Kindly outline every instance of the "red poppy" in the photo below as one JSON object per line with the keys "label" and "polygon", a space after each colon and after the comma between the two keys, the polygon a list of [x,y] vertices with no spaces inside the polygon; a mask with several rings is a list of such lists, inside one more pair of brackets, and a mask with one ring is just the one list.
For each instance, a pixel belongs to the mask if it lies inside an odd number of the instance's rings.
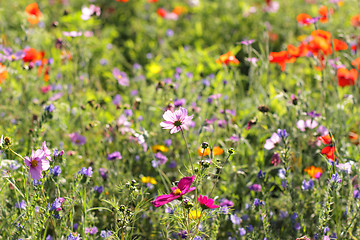
{"label": "red poppy", "polygon": [[160,17],[164,18],[167,14],[166,10],[162,8],[158,8],[157,13]]}
{"label": "red poppy", "polygon": [[353,85],[354,85],[358,75],[358,73],[356,69],[351,69],[350,71],[345,68],[341,68],[337,70],[338,85],[342,87]]}
{"label": "red poppy", "polygon": [[115,1],[122,2],[128,2],[130,0],[117,0]]}
{"label": "red poppy", "polygon": [[238,65],[239,64],[239,60],[234,56],[234,54],[230,51],[225,54],[221,55],[219,59],[216,60],[216,63],[221,64],[229,65],[230,64]]}
{"label": "red poppy", "polygon": [[313,18],[309,15],[304,13],[299,13],[301,14],[298,14],[296,19],[299,24],[306,25],[310,25],[310,22],[309,21]]}
{"label": "red poppy", "polygon": [[360,14],[358,14],[352,17],[351,18],[351,22],[352,26],[356,27],[360,27]]}
{"label": "red poppy", "polygon": [[44,54],[44,52],[39,52],[33,48],[26,48],[28,49],[24,49],[25,56],[23,57],[23,61],[26,62],[34,62],[38,60],[41,60],[43,58]]}
{"label": "red poppy", "polygon": [[360,138],[358,134],[356,132],[352,131],[349,133],[349,139],[352,144],[357,145],[360,143]]}
{"label": "red poppy", "polygon": [[329,145],[321,150],[321,154],[326,155],[327,158],[332,161],[335,161],[337,157],[335,155],[335,149],[334,142],[331,136],[329,134],[325,136],[318,137],[318,141],[319,140],[323,143],[327,145]]}
{"label": "red poppy", "polygon": [[278,52],[271,52],[270,55],[270,63],[276,63],[281,67],[281,71],[284,71],[286,66],[286,63],[291,63],[295,62],[296,58],[296,57],[289,56],[287,51],[282,51]]}
{"label": "red poppy", "polygon": [[31,3],[25,8],[25,12],[28,14],[28,18],[27,21],[31,24],[38,24],[39,22],[39,20],[42,16],[42,14],[37,3]]}

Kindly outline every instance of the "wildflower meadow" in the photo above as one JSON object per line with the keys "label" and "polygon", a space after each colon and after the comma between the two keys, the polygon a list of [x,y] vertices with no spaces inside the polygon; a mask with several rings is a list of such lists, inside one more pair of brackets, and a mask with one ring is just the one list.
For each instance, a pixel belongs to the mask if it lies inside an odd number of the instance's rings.
{"label": "wildflower meadow", "polygon": [[358,0],[68,0],[2,0],[0,7],[0,239],[29,240],[83,240],[90,239],[145,240],[177,239],[200,240],[301,240],[360,239],[360,4]]}

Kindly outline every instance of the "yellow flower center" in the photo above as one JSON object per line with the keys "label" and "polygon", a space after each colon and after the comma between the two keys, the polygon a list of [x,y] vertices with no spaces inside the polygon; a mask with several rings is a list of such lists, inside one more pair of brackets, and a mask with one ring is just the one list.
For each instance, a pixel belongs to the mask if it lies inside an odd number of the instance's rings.
{"label": "yellow flower center", "polygon": [[176,195],[180,195],[181,194],[181,190],[177,188],[177,189],[174,190],[174,194]]}
{"label": "yellow flower center", "polygon": [[38,164],[37,160],[32,160],[31,163],[31,167],[37,167],[38,165]]}
{"label": "yellow flower center", "polygon": [[121,75],[117,75],[117,78],[120,79],[123,77]]}

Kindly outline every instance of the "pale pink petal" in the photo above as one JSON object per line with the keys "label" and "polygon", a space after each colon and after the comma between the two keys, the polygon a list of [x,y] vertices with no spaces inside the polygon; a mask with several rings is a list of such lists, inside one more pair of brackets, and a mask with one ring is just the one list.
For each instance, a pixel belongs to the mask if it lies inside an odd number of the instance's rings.
{"label": "pale pink petal", "polygon": [[265,149],[270,150],[274,148],[275,146],[273,142],[269,139],[267,139],[265,144],[264,147]]}
{"label": "pale pink petal", "polygon": [[313,129],[317,127],[318,125],[318,124],[315,120],[309,119],[307,120],[306,121],[305,126],[310,129]]}
{"label": "pale pink petal", "polygon": [[277,133],[273,133],[270,139],[274,144],[278,143],[282,140],[281,139]]}
{"label": "pale pink petal", "polygon": [[181,131],[181,127],[175,127],[170,130],[170,134],[171,134]]}
{"label": "pale pink petal", "polygon": [[161,122],[160,125],[162,127],[164,128],[162,129],[173,129],[171,128],[175,127],[173,123],[169,121],[163,121],[165,122]]}
{"label": "pale pink petal", "polygon": [[163,118],[167,121],[171,121],[172,122],[176,121],[176,120],[173,113],[169,110],[168,110],[163,114]]}
{"label": "pale pink petal", "polygon": [[305,121],[303,120],[299,120],[296,125],[299,130],[303,132],[305,131]]}
{"label": "pale pink petal", "polygon": [[42,167],[42,170],[45,171],[49,169],[50,165],[49,161],[45,159],[44,160],[43,159],[41,163]]}

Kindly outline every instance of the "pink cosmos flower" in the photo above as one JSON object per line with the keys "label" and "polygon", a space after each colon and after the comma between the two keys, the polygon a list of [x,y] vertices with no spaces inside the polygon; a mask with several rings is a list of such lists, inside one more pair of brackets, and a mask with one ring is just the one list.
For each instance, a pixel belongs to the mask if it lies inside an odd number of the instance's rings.
{"label": "pink cosmos flower", "polygon": [[182,128],[187,129],[190,124],[193,117],[194,116],[187,116],[187,110],[184,108],[180,107],[179,110],[174,111],[176,112],[170,112],[172,111],[168,110],[163,114],[163,118],[166,120],[162,122],[161,121],[160,126],[164,129],[171,129],[169,134],[172,134],[181,131]]}
{"label": "pink cosmos flower", "polygon": [[24,160],[25,165],[29,167],[29,174],[34,180],[38,180],[42,178],[43,178],[42,171],[44,171],[48,170],[50,166],[49,162],[46,158],[44,151],[40,149],[39,149],[34,152],[33,150],[30,158],[26,156]]}
{"label": "pink cosmos flower", "polygon": [[279,143],[281,140],[280,136],[276,133],[273,133],[271,137],[270,138],[266,140],[266,142],[264,146],[265,149],[270,150],[274,148],[275,146],[275,144]]}
{"label": "pink cosmos flower", "polygon": [[183,196],[183,195],[196,189],[196,187],[190,187],[194,180],[195,176],[191,176],[193,177],[185,177],[180,180],[177,187],[171,187],[172,192],[171,194],[158,196],[155,200],[151,202],[155,207],[159,207],[168,203]]}
{"label": "pink cosmos flower", "polygon": [[46,143],[46,141],[44,141],[42,145],[42,149],[44,153],[46,159],[49,159],[47,160],[52,161],[52,159],[50,155],[51,155],[51,151],[47,148]]}
{"label": "pink cosmos flower", "polygon": [[86,142],[86,137],[81,135],[76,132],[74,133],[72,133],[68,135],[70,138],[71,142],[77,145],[84,145]]}
{"label": "pink cosmos flower", "polygon": [[206,196],[199,195],[198,198],[199,204],[200,204],[202,208],[206,209],[210,209],[219,208],[219,205],[212,205],[214,204],[214,200],[210,198],[209,198]]}

